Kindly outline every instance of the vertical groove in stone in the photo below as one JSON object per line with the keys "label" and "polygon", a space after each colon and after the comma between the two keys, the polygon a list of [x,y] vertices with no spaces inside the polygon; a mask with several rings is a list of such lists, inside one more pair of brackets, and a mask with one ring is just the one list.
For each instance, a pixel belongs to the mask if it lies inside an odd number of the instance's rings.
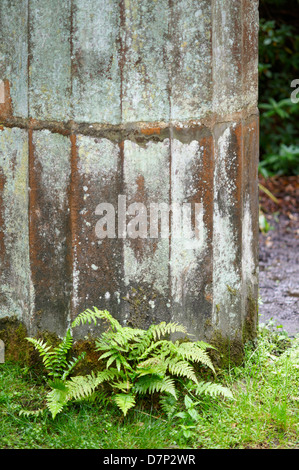
{"label": "vertical groove in stone", "polygon": [[170,53],[168,66],[170,70],[171,80],[171,101],[172,105],[171,114],[171,119],[176,120],[182,120],[199,119],[211,109],[212,95],[212,71],[211,67],[212,47],[211,4],[211,0],[203,0],[200,2],[195,2],[191,0],[176,0],[171,4],[172,30],[169,38],[170,44]]}
{"label": "vertical groove in stone", "polygon": [[258,0],[242,0],[243,9],[242,24],[242,44],[243,48],[242,61],[242,67],[243,87],[242,91],[243,99],[243,108],[244,110],[257,107],[258,101],[258,41],[259,23]]}
{"label": "vertical groove in stone", "polygon": [[[30,90],[31,86],[30,77],[31,52],[31,42],[30,23],[31,19],[30,10],[30,0],[27,0],[27,41],[28,45],[27,66],[27,108],[28,118],[30,119],[31,115],[30,108]],[[28,132],[28,141],[32,140],[32,136],[33,135]],[[29,157],[30,159],[30,155],[29,153]]]}
{"label": "vertical groove in stone", "polygon": [[120,50],[119,57],[119,63],[120,83],[120,90],[119,94],[120,104],[120,122],[123,123],[123,87],[125,58],[126,49],[125,26],[125,0],[119,0],[120,4],[119,15],[119,25],[120,23],[119,32],[119,46]]}
{"label": "vertical groove in stone", "polygon": [[32,281],[33,274],[32,265],[36,265],[37,261],[35,255],[35,251],[32,251],[32,247],[36,246],[36,240],[34,228],[32,225],[31,212],[36,210],[36,188],[35,175],[33,171],[34,165],[34,157],[33,136],[33,132],[31,128],[28,131],[28,209],[28,231],[29,235],[28,240],[29,255],[30,269],[30,278],[32,291],[32,295],[30,307],[30,331],[35,332],[35,328],[32,329],[33,322],[35,310],[35,294],[34,285]]}

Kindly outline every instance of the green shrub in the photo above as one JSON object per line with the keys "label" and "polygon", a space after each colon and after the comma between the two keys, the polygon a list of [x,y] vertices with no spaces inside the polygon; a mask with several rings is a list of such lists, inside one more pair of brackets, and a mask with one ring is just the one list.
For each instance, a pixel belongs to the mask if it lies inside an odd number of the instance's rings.
{"label": "green shrub", "polygon": [[[298,175],[299,159],[298,155],[299,143],[298,123],[299,113],[299,103],[293,103],[290,98],[291,94],[294,90],[291,86],[292,81],[299,78],[298,72],[299,68],[299,34],[295,24],[292,24],[292,8],[298,8],[299,2],[295,0],[286,1],[282,0],[262,0],[260,4],[261,15],[260,22],[259,49],[259,98],[260,120],[260,173],[266,178],[273,175]],[[281,15],[286,9],[290,12],[288,17]]]}

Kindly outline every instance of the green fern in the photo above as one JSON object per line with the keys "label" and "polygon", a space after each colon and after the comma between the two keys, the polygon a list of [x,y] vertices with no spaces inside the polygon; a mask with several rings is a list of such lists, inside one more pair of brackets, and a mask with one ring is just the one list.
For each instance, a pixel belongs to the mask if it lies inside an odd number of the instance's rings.
{"label": "green fern", "polygon": [[47,395],[47,406],[52,415],[53,419],[55,418],[57,414],[61,412],[64,407],[67,403],[68,399],[68,389],[64,381],[57,379],[53,380],[55,381],[50,381],[49,384],[52,389]]}
{"label": "green fern", "polygon": [[[157,325],[150,326],[148,330],[124,327],[106,310],[101,311],[94,307],[83,312],[72,322],[71,327],[59,345],[53,348],[43,341],[32,338],[27,338],[39,352],[50,378],[49,383],[50,390],[47,396],[47,406],[54,419],[71,400],[84,400],[89,398],[95,401],[98,392],[98,400],[103,402],[108,400],[104,387],[109,384],[110,390],[110,397],[125,415],[135,406],[137,395],[152,394],[157,393],[165,397],[171,397],[176,401],[178,397],[176,382],[184,379],[191,383],[196,394],[204,393],[213,396],[219,395],[230,397],[232,393],[223,387],[212,383],[199,382],[193,364],[199,363],[215,371],[206,349],[211,348],[207,343],[187,341],[181,342],[167,339],[168,335],[177,334],[188,336],[186,328],[178,324],[162,322]],[[109,326],[96,341],[96,350],[99,354],[99,360],[106,365],[106,369],[84,376],[75,376],[68,378],[80,360],[84,357],[84,353],[76,358],[68,359],[68,355],[73,343],[71,329],[92,322],[96,324],[99,319]]]}
{"label": "green fern", "polygon": [[111,403],[111,398],[110,393],[106,390],[105,390],[103,386],[99,385],[101,386],[97,387],[96,391],[92,392],[90,395],[77,399],[77,401],[106,406]]}
{"label": "green fern", "polygon": [[171,395],[162,395],[159,401],[161,409],[166,416],[170,419],[174,416],[177,411],[178,403],[178,402],[177,398]]}
{"label": "green fern", "polygon": [[225,398],[232,399],[234,399],[232,392],[226,387],[222,386],[222,385],[210,382],[200,382],[195,389],[195,393],[197,396],[202,394],[211,396],[212,397],[221,396]]}
{"label": "green fern", "polygon": [[193,368],[187,361],[178,359],[173,359],[169,361],[168,366],[169,372],[173,375],[178,376],[185,377],[191,380],[196,383],[197,383],[197,378],[195,372]]}
{"label": "green fern", "polygon": [[36,416],[34,417],[40,416],[45,413],[45,409],[29,410],[21,409],[19,412],[19,416],[26,416],[24,417]]}
{"label": "green fern", "polygon": [[166,377],[161,377],[154,375],[140,377],[136,383],[134,388],[138,394],[145,394],[147,393],[152,394],[156,392],[160,392],[170,394],[175,398],[177,398],[175,383],[174,379],[170,377],[164,376]]}
{"label": "green fern", "polygon": [[74,357],[73,360],[69,361],[67,359],[68,354],[73,344],[73,339],[70,330],[68,330],[65,336],[59,345],[53,348],[46,342],[42,340],[28,337],[27,340],[33,344],[35,348],[39,353],[49,376],[55,378],[53,377],[59,378],[63,377],[65,379],[69,375],[71,371],[75,366],[85,355],[85,352],[76,359]]}
{"label": "green fern", "polygon": [[117,374],[117,370],[107,370],[96,373],[98,374],[92,373],[86,376],[76,376],[67,381],[68,395],[68,400],[75,399],[79,399],[90,396],[96,390],[98,386],[104,382],[108,382],[114,379]]}
{"label": "green fern", "polygon": [[123,413],[125,417],[128,411],[128,410],[135,406],[136,401],[135,400],[135,395],[131,394],[119,393],[114,395],[113,399],[114,399],[117,405],[121,410]]}
{"label": "green fern", "polygon": [[208,355],[206,351],[208,346],[206,343],[200,342],[188,342],[181,343],[178,347],[178,351],[177,353],[182,359],[205,365],[209,368],[215,373],[215,370],[211,360]]}
{"label": "green fern", "polygon": [[89,323],[89,324],[94,323],[96,326],[98,318],[99,319],[108,322],[113,330],[117,330],[121,327],[118,321],[106,310],[100,311],[95,306],[93,311],[90,309],[86,309],[84,312],[80,313],[72,323],[72,328]]}

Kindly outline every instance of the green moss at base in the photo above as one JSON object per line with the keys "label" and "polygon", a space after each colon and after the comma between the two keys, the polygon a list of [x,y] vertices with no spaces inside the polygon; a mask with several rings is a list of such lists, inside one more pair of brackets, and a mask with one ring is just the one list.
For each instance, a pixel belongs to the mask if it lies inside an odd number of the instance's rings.
{"label": "green moss at base", "polygon": [[256,299],[249,295],[247,299],[247,314],[245,319],[242,333],[243,343],[256,343],[258,324],[258,303]]}
{"label": "green moss at base", "polygon": [[13,317],[5,317],[0,319],[0,339],[4,342],[5,348],[5,361],[14,361],[26,365],[30,362],[30,357],[32,348],[26,339],[27,335],[27,329],[16,317],[12,316]]}
{"label": "green moss at base", "polygon": [[[45,371],[41,357],[34,347],[26,338],[29,336],[25,325],[15,317],[5,317],[0,320],[0,339],[3,340],[5,347],[5,361],[9,361],[16,362],[24,366],[30,367],[38,372],[44,373]],[[75,374],[84,374],[103,368],[98,360],[99,355],[95,350],[95,339],[91,338],[86,339],[76,341],[69,353],[70,357],[76,357],[84,351],[86,353],[85,358],[76,366]],[[46,331],[38,332],[34,338],[43,340],[53,347],[57,346],[62,341],[56,334]]]}
{"label": "green moss at base", "polygon": [[215,349],[211,349],[209,353],[215,367],[219,369],[226,369],[233,365],[236,366],[242,364],[244,357],[244,344],[242,340],[236,337],[232,339],[224,336],[218,331],[214,331],[213,335],[209,342]]}

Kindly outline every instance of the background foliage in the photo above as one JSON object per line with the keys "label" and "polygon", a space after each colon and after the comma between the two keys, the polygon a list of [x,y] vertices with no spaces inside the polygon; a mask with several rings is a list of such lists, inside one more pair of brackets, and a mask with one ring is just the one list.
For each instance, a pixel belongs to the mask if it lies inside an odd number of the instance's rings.
{"label": "background foliage", "polygon": [[260,173],[265,177],[276,175],[299,175],[299,103],[295,104],[291,102],[291,94],[295,89],[291,87],[291,82],[299,77],[299,0],[260,0],[260,25],[259,48],[259,97],[260,119]]}

